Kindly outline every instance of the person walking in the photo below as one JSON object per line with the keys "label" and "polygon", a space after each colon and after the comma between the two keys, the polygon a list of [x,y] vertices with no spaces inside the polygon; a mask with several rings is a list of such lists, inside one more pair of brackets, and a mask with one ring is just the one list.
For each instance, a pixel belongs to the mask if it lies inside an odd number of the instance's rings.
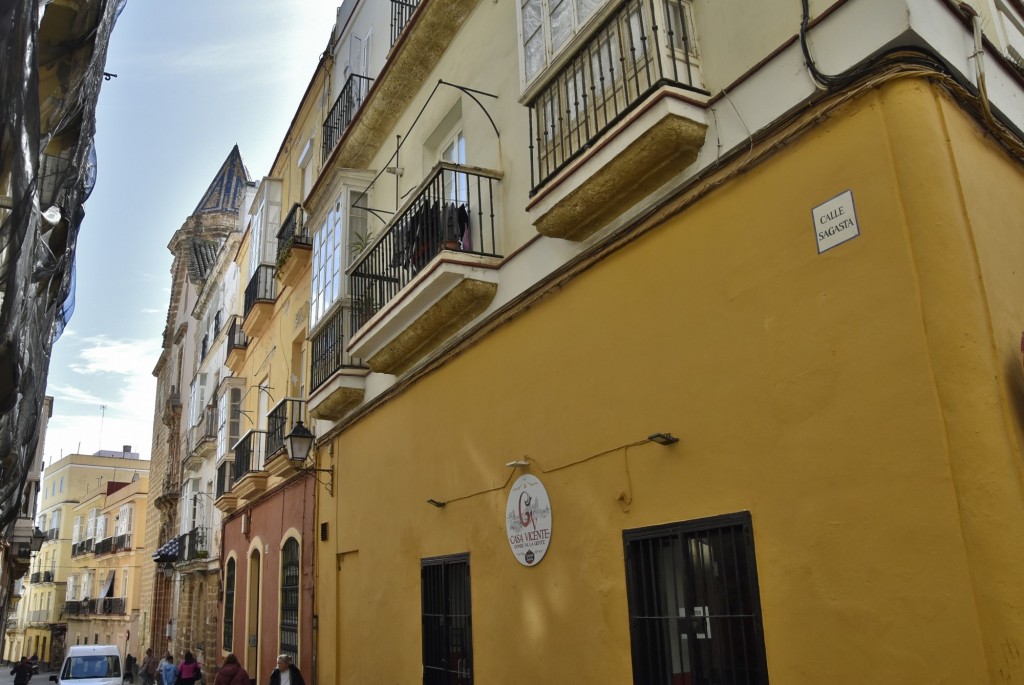
{"label": "person walking", "polygon": [[33,674],[33,668],[28,658],[23,656],[18,664],[16,664],[10,673],[14,678],[14,685],[27,685]]}
{"label": "person walking", "polygon": [[154,685],[159,661],[153,652],[153,648],[148,648],[142,661],[140,668],[143,680],[143,685]]}
{"label": "person walking", "polygon": [[224,663],[219,670],[214,685],[250,685],[251,681],[249,675],[239,662],[237,658],[233,653],[229,653],[224,659]]}
{"label": "person walking", "polygon": [[200,665],[195,659],[193,655],[190,651],[186,651],[183,660],[178,666],[178,675],[180,682],[184,685],[191,685],[201,678],[201,669]]}
{"label": "person walking", "polygon": [[163,685],[175,685],[178,675],[178,670],[173,661],[172,655],[168,652],[161,661],[159,665],[159,671]]}
{"label": "person walking", "polygon": [[277,659],[277,667],[271,674],[269,680],[269,685],[305,685],[304,680],[298,668],[293,665],[292,657],[287,654],[280,654]]}

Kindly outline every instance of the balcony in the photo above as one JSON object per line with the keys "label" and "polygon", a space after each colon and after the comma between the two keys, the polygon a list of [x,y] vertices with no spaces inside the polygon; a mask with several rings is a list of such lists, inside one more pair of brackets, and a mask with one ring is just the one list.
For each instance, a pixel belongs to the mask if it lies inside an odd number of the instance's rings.
{"label": "balcony", "polygon": [[41,582],[42,576],[42,572],[35,572],[30,575],[30,584],[37,584]]}
{"label": "balcony", "polygon": [[268,474],[263,470],[265,458],[266,431],[252,430],[247,433],[239,440],[234,449],[233,478],[233,491],[237,497],[245,499],[265,491]]}
{"label": "balcony", "polygon": [[216,493],[215,506],[224,514],[229,514],[234,512],[237,507],[238,498],[232,490],[233,462],[225,460],[220,463],[217,468]]}
{"label": "balcony", "polygon": [[109,537],[98,541],[95,543],[94,554],[98,556],[113,553],[113,537]]}
{"label": "balcony", "polygon": [[210,529],[207,527],[197,527],[188,533],[186,537],[185,551],[182,560],[187,562],[191,561],[208,559],[210,555],[209,541],[210,535]]}
{"label": "balcony", "polygon": [[44,571],[42,574],[42,578],[41,582],[46,583],[50,583],[54,582],[55,575],[54,571]]}
{"label": "balcony", "polygon": [[72,600],[70,601],[66,601],[62,612],[64,616],[76,616],[86,614],[88,613],[88,600]]}
{"label": "balcony", "polygon": [[345,340],[350,339],[352,321],[351,308],[338,306],[317,329],[310,338],[311,380],[311,390],[309,402],[309,414],[316,419],[337,420],[362,402],[365,390],[365,379],[369,371],[360,360],[351,356],[346,349]]}
{"label": "balcony", "polygon": [[125,534],[115,535],[112,539],[112,552],[129,551],[132,549],[132,538],[131,533],[123,533]]}
{"label": "balcony", "polygon": [[117,597],[108,597],[94,600],[95,613],[103,615],[124,615],[126,612],[126,605],[125,598]]}
{"label": "balcony", "polygon": [[278,243],[277,258],[277,276],[282,288],[296,285],[309,267],[312,243],[305,220],[305,213],[301,206],[296,203],[292,207],[281,226],[277,236]]}
{"label": "balcony", "polygon": [[698,75],[692,62],[689,35],[681,0],[664,0],[658,3],[627,0],[601,24],[529,102],[532,202],[527,206],[537,231],[546,236],[578,241],[586,239],[697,160],[707,129],[703,100],[708,93],[697,87]]}
{"label": "balcony", "polygon": [[293,398],[285,398],[267,414],[267,462],[266,467],[270,476],[287,476],[295,471],[286,451],[286,438],[298,421],[309,422],[305,412],[306,404],[304,400]]}
{"label": "balcony", "polygon": [[480,314],[491,302],[497,290],[498,230],[495,219],[501,172],[440,162],[387,226],[348,271],[353,336],[347,348],[353,356],[364,359],[372,372],[401,374]]}
{"label": "balcony", "polygon": [[50,528],[46,533],[46,541],[50,541],[57,540],[59,536],[59,528]]}
{"label": "balcony", "polygon": [[[399,7],[399,19],[403,19],[398,38],[392,47],[384,67],[366,96],[361,109],[341,135],[331,164],[332,168],[366,169],[377,150],[388,140],[400,117],[410,109],[413,101],[479,0],[431,0],[419,3],[414,12],[403,13]],[[415,4],[409,0],[405,4]]]}
{"label": "balcony", "polygon": [[232,316],[229,325],[227,336],[227,350],[226,365],[236,373],[238,373],[244,360],[249,341],[248,337],[242,329],[240,316]]}
{"label": "balcony", "polygon": [[83,540],[72,545],[72,558],[83,554],[92,553],[94,546],[94,539],[89,539],[87,540]]}
{"label": "balcony", "polygon": [[405,27],[419,4],[419,0],[391,0],[391,45],[394,45],[403,32]]}
{"label": "balcony", "polygon": [[216,447],[218,414],[215,406],[208,406],[200,419],[199,423],[189,429],[185,443],[183,468],[187,471],[198,471],[204,461],[214,453]]}
{"label": "balcony", "polygon": [[336,101],[324,122],[322,130],[322,162],[327,160],[344,133],[348,128],[363,105],[373,79],[357,74],[351,74],[342,88]]}
{"label": "balcony", "polygon": [[253,274],[245,290],[242,329],[248,337],[258,337],[272,316],[277,294],[277,285],[275,277],[275,267],[271,265],[260,265]]}

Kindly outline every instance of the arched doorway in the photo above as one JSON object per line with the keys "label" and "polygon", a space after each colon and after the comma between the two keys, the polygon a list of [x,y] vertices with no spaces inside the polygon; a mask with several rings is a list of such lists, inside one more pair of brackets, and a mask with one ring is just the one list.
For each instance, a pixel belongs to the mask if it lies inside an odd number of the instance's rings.
{"label": "arched doorway", "polygon": [[247,625],[246,662],[245,667],[251,677],[260,683],[261,679],[259,672],[259,637],[261,582],[261,556],[257,548],[251,552],[249,560],[247,587],[248,598]]}

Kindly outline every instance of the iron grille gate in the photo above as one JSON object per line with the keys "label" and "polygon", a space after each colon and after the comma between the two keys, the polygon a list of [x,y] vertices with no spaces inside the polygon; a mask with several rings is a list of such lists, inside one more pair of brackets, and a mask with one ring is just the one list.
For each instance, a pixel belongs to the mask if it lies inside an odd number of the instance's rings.
{"label": "iron grille gate", "polygon": [[682,682],[691,685],[715,685],[725,683],[764,685],[768,683],[750,513],[742,513],[624,532],[634,683],[646,685],[671,685]]}
{"label": "iron grille gate", "polygon": [[421,575],[422,607],[423,685],[473,685],[472,659],[471,602],[469,563],[468,554],[422,560]]}

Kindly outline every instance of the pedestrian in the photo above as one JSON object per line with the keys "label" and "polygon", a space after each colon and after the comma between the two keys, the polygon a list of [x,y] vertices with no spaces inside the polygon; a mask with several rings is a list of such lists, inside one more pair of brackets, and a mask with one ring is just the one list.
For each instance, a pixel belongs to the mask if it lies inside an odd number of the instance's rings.
{"label": "pedestrian", "polygon": [[250,685],[251,681],[249,675],[239,662],[237,658],[233,653],[229,653],[224,659],[224,663],[219,670],[214,685]]}
{"label": "pedestrian", "polygon": [[277,667],[271,674],[269,680],[269,685],[305,685],[304,680],[298,668],[293,665],[292,657],[287,654],[280,654],[277,659]]}
{"label": "pedestrian", "polygon": [[178,677],[178,670],[173,661],[172,656],[168,651],[159,665],[159,673],[162,680],[162,685],[175,685]]}
{"label": "pedestrian", "polygon": [[159,661],[153,652],[153,648],[148,648],[142,661],[140,668],[143,680],[143,685],[154,685]]}
{"label": "pedestrian", "polygon": [[33,668],[28,658],[23,656],[18,664],[16,664],[10,673],[14,678],[14,685],[27,685],[33,674]]}
{"label": "pedestrian", "polygon": [[191,685],[201,678],[201,667],[190,651],[186,651],[183,660],[178,666],[178,678],[179,685]]}

